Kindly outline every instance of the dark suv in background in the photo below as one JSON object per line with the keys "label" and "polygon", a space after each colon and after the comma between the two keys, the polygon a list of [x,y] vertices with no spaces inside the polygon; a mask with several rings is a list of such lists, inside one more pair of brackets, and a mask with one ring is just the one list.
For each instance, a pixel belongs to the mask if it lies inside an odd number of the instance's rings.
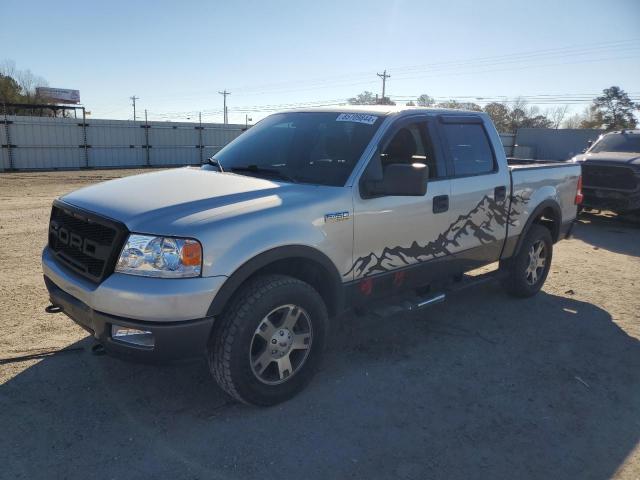
{"label": "dark suv in background", "polygon": [[583,191],[584,197],[583,206],[589,208],[610,210],[620,214],[640,211],[640,130],[622,130],[604,134],[583,154],[575,156],[571,161],[580,163],[582,167]]}

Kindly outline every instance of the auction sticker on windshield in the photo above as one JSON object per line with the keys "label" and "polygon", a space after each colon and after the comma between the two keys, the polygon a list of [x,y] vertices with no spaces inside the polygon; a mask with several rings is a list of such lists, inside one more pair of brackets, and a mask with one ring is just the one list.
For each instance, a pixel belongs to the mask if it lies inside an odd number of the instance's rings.
{"label": "auction sticker on windshield", "polygon": [[364,114],[356,113],[341,113],[336,119],[336,121],[347,122],[351,122],[362,123],[366,124],[371,125],[375,123],[378,117],[373,115]]}

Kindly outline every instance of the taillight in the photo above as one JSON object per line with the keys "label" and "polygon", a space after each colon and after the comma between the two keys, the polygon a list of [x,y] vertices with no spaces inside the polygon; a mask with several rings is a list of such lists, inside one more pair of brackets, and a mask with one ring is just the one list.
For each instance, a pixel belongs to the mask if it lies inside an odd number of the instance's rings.
{"label": "taillight", "polygon": [[582,177],[581,174],[578,178],[577,185],[577,190],[574,202],[576,206],[577,205],[581,205],[583,201],[584,197],[583,193],[582,192]]}

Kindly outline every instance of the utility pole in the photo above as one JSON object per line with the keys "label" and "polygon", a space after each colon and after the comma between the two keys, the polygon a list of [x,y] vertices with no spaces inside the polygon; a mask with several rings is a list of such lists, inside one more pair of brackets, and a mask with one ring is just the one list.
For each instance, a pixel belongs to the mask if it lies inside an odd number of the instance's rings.
{"label": "utility pole", "polygon": [[136,100],[140,98],[135,95],[129,98],[132,100],[133,112],[133,120],[136,121]]}
{"label": "utility pole", "polygon": [[227,92],[226,89],[225,90],[221,92],[222,91],[217,92],[222,95],[223,95],[223,106],[224,124],[227,125],[228,123],[228,117],[226,101],[226,97],[231,94],[231,92]]}
{"label": "utility pole", "polygon": [[391,75],[387,74],[385,69],[382,74],[378,73],[377,74],[378,77],[382,78],[382,98],[381,100],[383,103],[386,102],[385,91],[386,93],[386,79],[391,77]]}

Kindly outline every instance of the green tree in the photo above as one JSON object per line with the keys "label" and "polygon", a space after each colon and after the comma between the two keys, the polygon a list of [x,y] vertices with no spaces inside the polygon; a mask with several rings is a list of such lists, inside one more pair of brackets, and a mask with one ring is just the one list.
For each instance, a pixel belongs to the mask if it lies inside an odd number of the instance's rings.
{"label": "green tree", "polygon": [[[47,82],[43,78],[33,74],[30,70],[18,70],[14,61],[5,60],[0,65],[0,103],[44,104],[51,104],[51,100],[39,97],[36,93],[36,87],[41,86],[47,86]],[[20,115],[35,115],[34,110],[8,107],[8,113]],[[41,113],[49,116],[52,112],[46,111]]]}
{"label": "green tree", "polygon": [[434,105],[435,105],[435,101],[433,98],[426,94],[422,94],[416,99],[416,103],[418,106],[425,107],[430,107]]}
{"label": "green tree", "polygon": [[482,108],[478,105],[474,103],[470,102],[459,102],[455,100],[450,100],[448,101],[442,102],[436,105],[438,108],[455,109],[477,111],[482,111]]}
{"label": "green tree", "polygon": [[0,74],[0,102],[5,103],[18,103],[22,101],[21,89],[17,82],[11,77]]}
{"label": "green tree", "polygon": [[359,94],[355,97],[349,98],[348,103],[352,105],[373,105],[377,104],[376,97],[372,92],[368,91],[364,91],[363,93]]}
{"label": "green tree", "polygon": [[554,123],[547,116],[539,114],[531,117],[526,117],[521,123],[520,127],[531,128],[550,128],[554,127]]}
{"label": "green tree", "polygon": [[637,123],[633,111],[640,109],[640,104],[632,102],[627,93],[618,86],[612,86],[603,90],[603,95],[595,98],[592,105],[595,121],[600,123],[599,127],[603,127],[608,130],[636,128]]}
{"label": "green tree", "polygon": [[488,104],[484,106],[484,111],[489,115],[498,131],[506,133],[511,131],[511,124],[509,114],[510,116],[509,108],[504,104],[497,102],[493,102]]}

